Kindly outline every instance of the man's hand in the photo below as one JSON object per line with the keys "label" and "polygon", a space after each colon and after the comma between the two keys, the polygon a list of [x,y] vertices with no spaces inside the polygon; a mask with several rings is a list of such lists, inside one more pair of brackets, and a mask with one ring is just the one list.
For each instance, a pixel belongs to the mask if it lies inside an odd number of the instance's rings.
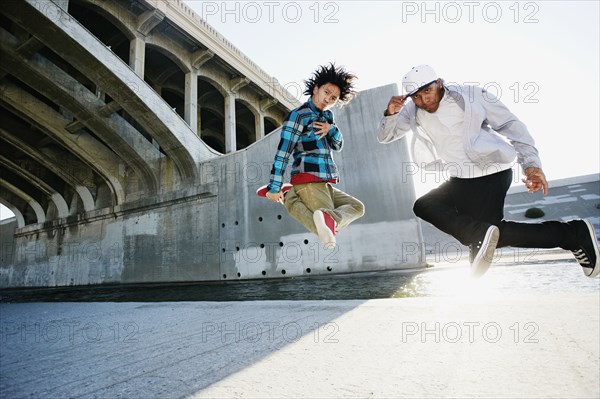
{"label": "man's hand", "polygon": [[522,179],[528,189],[529,192],[533,193],[543,189],[544,196],[548,194],[548,184],[544,173],[541,168],[534,167],[530,167],[525,170],[525,178]]}
{"label": "man's hand", "polygon": [[401,110],[405,103],[408,97],[404,95],[400,96],[392,96],[390,100],[386,109],[385,114],[387,116],[393,115],[397,113]]}
{"label": "man's hand", "polygon": [[267,192],[266,195],[267,198],[274,202],[279,202],[283,204],[283,201],[284,197],[283,192],[280,191],[276,193]]}
{"label": "man's hand", "polygon": [[318,135],[318,139],[321,139],[327,135],[329,130],[331,126],[327,121],[321,122],[314,121],[312,124],[315,135]]}

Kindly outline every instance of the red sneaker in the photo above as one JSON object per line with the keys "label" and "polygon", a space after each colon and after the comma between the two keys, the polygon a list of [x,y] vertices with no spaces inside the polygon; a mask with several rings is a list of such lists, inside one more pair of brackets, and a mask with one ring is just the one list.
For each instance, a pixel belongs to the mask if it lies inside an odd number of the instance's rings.
{"label": "red sneaker", "polygon": [[[261,197],[266,197],[266,193],[268,192],[268,185],[265,185],[260,187],[256,190],[256,194]],[[292,188],[292,184],[286,183],[282,185],[281,190],[284,194]]]}
{"label": "red sneaker", "polygon": [[336,223],[334,219],[328,214],[320,210],[314,211],[313,218],[314,222],[317,229],[319,238],[322,244],[325,249],[333,249],[336,245]]}

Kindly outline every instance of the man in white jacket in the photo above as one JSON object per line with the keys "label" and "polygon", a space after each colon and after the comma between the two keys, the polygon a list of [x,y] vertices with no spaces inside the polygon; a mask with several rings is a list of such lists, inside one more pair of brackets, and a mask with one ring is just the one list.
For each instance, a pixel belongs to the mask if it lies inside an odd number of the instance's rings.
{"label": "man in white jacket", "polygon": [[534,142],[525,125],[498,99],[480,87],[446,85],[429,65],[421,65],[411,69],[402,79],[403,95],[391,97],[378,129],[378,141],[388,143],[405,136],[409,131],[413,132],[411,148],[415,162],[425,169],[440,165],[452,176],[437,188],[416,200],[413,209],[416,215],[470,247],[471,270],[474,276],[482,276],[490,266],[495,248],[507,246],[531,248],[548,248],[559,247],[572,251],[587,277],[596,277],[600,269],[599,248],[593,225],[588,220],[575,220],[568,222],[550,221],[539,223],[520,223],[503,220],[503,210],[506,193],[512,183],[512,165],[516,159],[526,175],[523,181],[531,192],[542,190],[547,195],[548,186]]}

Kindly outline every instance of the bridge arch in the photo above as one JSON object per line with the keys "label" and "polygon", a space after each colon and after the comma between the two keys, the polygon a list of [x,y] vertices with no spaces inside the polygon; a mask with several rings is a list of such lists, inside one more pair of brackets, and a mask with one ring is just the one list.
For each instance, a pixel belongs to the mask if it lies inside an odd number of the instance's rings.
{"label": "bridge arch", "polygon": [[[3,5],[0,26],[0,43],[3,60],[2,82],[0,86],[0,108],[28,130],[34,140],[20,140],[20,132],[4,124],[0,143],[8,143],[21,149],[21,156],[45,172],[37,179],[28,174],[32,169],[14,160],[8,152],[5,164],[18,169],[12,182],[29,181],[41,192],[24,190],[26,201],[4,187],[2,191],[19,204],[24,225],[76,216],[79,221],[97,215],[131,208],[141,201],[157,201],[175,190],[183,189],[188,183],[197,182],[201,164],[220,155],[242,149],[255,142],[266,114],[262,108],[264,98],[274,100],[277,110],[270,115],[285,111],[288,104],[281,100],[281,86],[216,32],[203,30],[204,24],[188,24],[195,16],[181,13],[182,9],[171,2],[159,0],[161,4],[140,0],[107,1],[89,0],[63,0],[47,3],[31,0],[14,0]],[[63,163],[90,172],[70,174],[70,167],[63,168]],[[51,161],[40,161],[50,154]]]}
{"label": "bridge arch", "polygon": [[117,2],[104,1],[100,2],[93,2],[77,0],[69,0],[69,14],[73,16],[76,20],[92,33],[126,63],[129,63],[130,49],[130,41],[135,37],[135,33],[129,25],[123,22],[127,18],[118,18],[115,16],[125,16],[126,10],[119,6]]}

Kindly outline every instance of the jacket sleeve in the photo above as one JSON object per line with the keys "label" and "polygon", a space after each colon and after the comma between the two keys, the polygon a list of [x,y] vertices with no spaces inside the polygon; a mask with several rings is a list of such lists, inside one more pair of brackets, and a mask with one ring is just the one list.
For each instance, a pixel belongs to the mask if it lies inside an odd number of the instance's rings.
{"label": "jacket sleeve", "polygon": [[280,139],[272,168],[271,169],[271,176],[269,186],[268,188],[270,193],[276,193],[280,191],[283,181],[283,177],[290,157],[302,133],[304,127],[302,118],[298,112],[292,111],[288,116],[284,122],[281,130]]}
{"label": "jacket sleeve", "polygon": [[380,122],[377,131],[377,138],[379,143],[390,143],[405,136],[411,130],[410,119],[410,107],[415,105],[411,103],[404,106],[398,114],[389,116],[384,116]]}
{"label": "jacket sleeve", "polygon": [[333,114],[329,110],[326,117],[328,122],[330,124],[330,128],[327,134],[326,138],[330,147],[334,151],[341,151],[343,144],[343,137],[337,126],[334,121]]}
{"label": "jacket sleeve", "polygon": [[541,168],[541,163],[535,143],[525,124],[518,119],[501,101],[490,93],[482,89],[482,104],[486,112],[487,122],[493,130],[507,138],[517,152],[517,161],[524,170],[530,167],[537,167]]}

